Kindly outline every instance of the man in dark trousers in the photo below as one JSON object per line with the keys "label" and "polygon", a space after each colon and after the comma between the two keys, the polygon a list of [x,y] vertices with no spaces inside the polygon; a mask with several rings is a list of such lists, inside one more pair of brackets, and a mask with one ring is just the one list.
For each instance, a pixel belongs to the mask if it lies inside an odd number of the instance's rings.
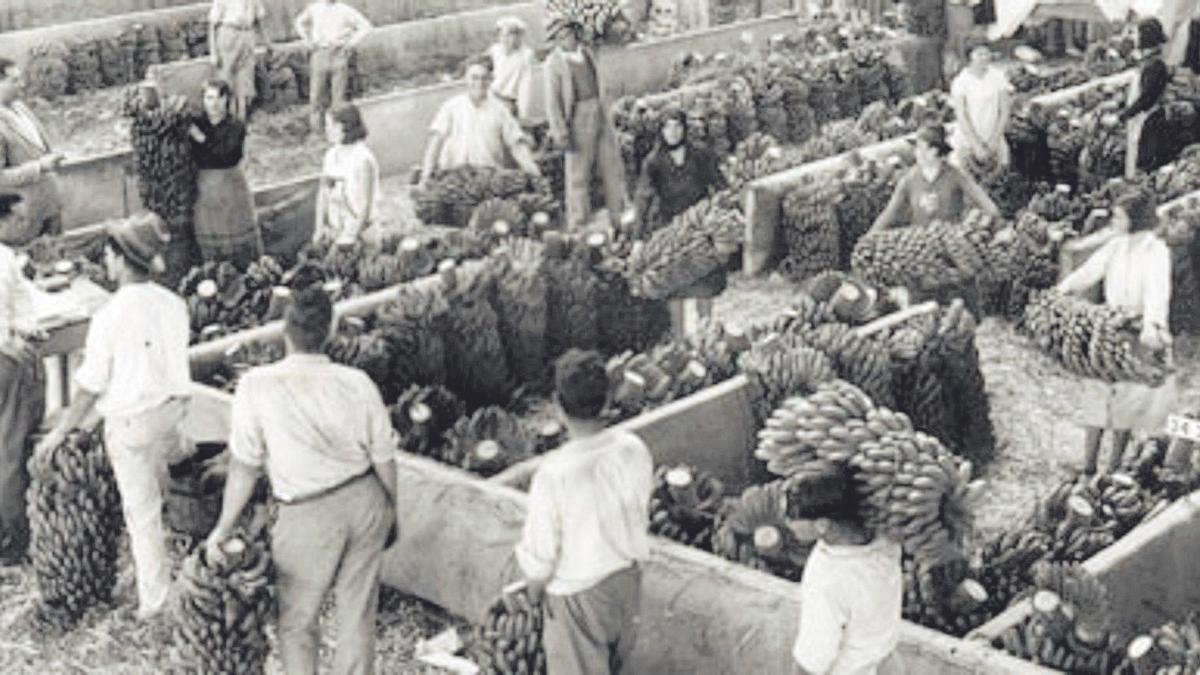
{"label": "man in dark trousers", "polygon": [[556,399],[570,436],[568,444],[546,458],[532,478],[526,524],[515,554],[532,600],[545,599],[543,640],[547,661],[547,672],[556,675],[595,675],[628,672],[629,658],[635,643],[641,590],[640,562],[649,557],[649,503],[653,485],[653,461],[645,444],[630,431],[609,429],[599,416],[607,401],[608,384],[604,360],[597,352],[571,349],[558,360],[555,373]]}
{"label": "man in dark trousers", "polygon": [[314,675],[317,671],[320,608],[330,589],[336,593],[339,632],[332,672],[341,675],[369,675],[374,672],[374,637],[382,552],[394,533],[396,476],[393,459],[399,445],[378,389],[362,371],[333,363],[322,352],[334,321],[331,301],[321,290],[311,289],[297,293],[285,316],[285,341],[288,355],[280,362],[254,369],[241,378],[234,397],[229,448],[232,455],[220,520],[205,544],[209,555],[220,560],[222,543],[230,537],[264,467],[280,509],[271,535],[273,560],[278,574],[278,641],[283,670],[290,675]]}

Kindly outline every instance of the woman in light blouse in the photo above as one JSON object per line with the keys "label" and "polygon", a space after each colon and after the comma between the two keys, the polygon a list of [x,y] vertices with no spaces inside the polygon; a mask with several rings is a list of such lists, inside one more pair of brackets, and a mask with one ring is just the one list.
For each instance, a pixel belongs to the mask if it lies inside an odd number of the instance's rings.
{"label": "woman in light blouse", "polygon": [[[1171,340],[1168,319],[1171,291],[1171,255],[1168,246],[1155,232],[1158,222],[1153,196],[1139,188],[1119,200],[1113,209],[1112,225],[1116,234],[1100,248],[1081,266],[1060,282],[1057,288],[1063,292],[1082,293],[1102,281],[1106,305],[1135,313],[1141,317],[1140,347],[1153,352],[1166,352],[1168,366]],[[1095,380],[1084,380],[1082,384],[1086,402],[1079,408],[1086,431],[1085,452],[1085,471],[1095,474],[1103,430],[1111,430],[1113,447],[1109,468],[1118,466],[1134,428],[1160,434],[1177,399],[1174,377],[1170,376],[1158,387],[1123,382],[1111,385]]]}
{"label": "woman in light blouse", "polygon": [[326,134],[331,146],[325,155],[318,199],[314,240],[332,240],[341,245],[351,245],[367,234],[377,214],[380,195],[380,175],[377,161],[365,142],[367,131],[358,108],[351,103],[331,109],[326,118]]}

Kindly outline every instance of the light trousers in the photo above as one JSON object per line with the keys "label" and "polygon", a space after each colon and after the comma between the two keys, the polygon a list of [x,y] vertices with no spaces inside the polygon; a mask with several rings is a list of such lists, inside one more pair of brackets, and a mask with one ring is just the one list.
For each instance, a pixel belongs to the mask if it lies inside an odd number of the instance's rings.
{"label": "light trousers", "polygon": [[592,210],[592,196],[591,191],[593,175],[598,171],[602,180],[606,205],[611,223],[615,227],[620,218],[624,202],[624,187],[622,162],[616,141],[599,98],[595,98],[575,103],[570,128],[571,150],[565,153],[565,196],[568,228],[579,229],[588,224]]}
{"label": "light trousers", "polygon": [[106,447],[121,497],[125,523],[130,538],[137,583],[139,618],[148,618],[162,610],[166,602],[171,584],[170,569],[163,518],[163,495],[169,458],[178,456],[183,444],[182,427],[186,412],[186,400],[172,399],[166,403],[144,412],[128,416],[113,416],[105,419],[104,435]]}
{"label": "light trousers", "polygon": [[310,114],[314,129],[322,128],[325,111],[332,107],[338,107],[347,101],[349,69],[349,50],[344,48],[316,48],[311,54],[309,91],[310,97]]}

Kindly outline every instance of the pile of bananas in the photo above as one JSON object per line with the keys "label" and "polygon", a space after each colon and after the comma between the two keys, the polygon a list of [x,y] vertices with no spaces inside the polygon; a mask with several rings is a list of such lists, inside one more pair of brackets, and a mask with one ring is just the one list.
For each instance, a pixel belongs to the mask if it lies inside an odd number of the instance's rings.
{"label": "pile of bananas", "polygon": [[[840,250],[837,269],[850,270],[852,252],[859,239],[868,231],[877,215],[883,211],[888,199],[900,177],[905,164],[902,160],[895,162],[854,161],[852,167],[838,179],[837,194],[833,201],[840,232]],[[858,157],[852,155],[852,161]]]}
{"label": "pile of bananas", "polygon": [[30,479],[27,508],[30,527],[30,556],[40,595],[35,614],[37,623],[51,630],[70,629],[91,606],[110,601],[116,581],[118,549],[123,523],[121,503],[116,482],[103,445],[101,431],[86,432],[76,431],[57,447],[31,458],[28,465]]}
{"label": "pile of bananas", "polygon": [[460,395],[472,407],[507,402],[512,388],[511,376],[506,360],[500,320],[491,302],[496,286],[495,268],[487,265],[472,272],[462,269],[456,271],[456,280],[445,293],[449,308],[444,326],[446,386]]}
{"label": "pile of bananas", "polygon": [[523,239],[509,242],[494,251],[493,257],[497,259],[497,277],[494,300],[507,362],[513,376],[518,382],[529,384],[541,382],[547,374],[546,332],[548,291],[546,278],[542,271],[543,244]]}
{"label": "pile of bananas", "polygon": [[1010,83],[1017,93],[1031,96],[1084,83],[1091,79],[1091,75],[1084,69],[1074,66],[1043,71],[1026,64],[1015,64],[1008,67],[1005,72]]}
{"label": "pile of bananas", "polygon": [[1147,520],[1162,510],[1166,505],[1191,493],[1200,485],[1200,455],[1197,451],[1197,444],[1182,438],[1147,438],[1133,446],[1132,451],[1127,449],[1122,461],[1121,472],[1133,477],[1144,490],[1158,498],[1158,502],[1151,506],[1143,520]]}
{"label": "pile of bananas", "polygon": [[184,560],[177,578],[179,605],[175,627],[176,645],[173,656],[176,663],[202,672],[241,673],[263,673],[270,648],[266,633],[273,609],[271,555],[266,540],[247,541],[239,537],[228,540],[224,545],[225,560],[209,560],[202,546]]}
{"label": "pile of bananas", "polygon": [[1079,156],[1080,173],[1084,185],[1099,186],[1109,179],[1125,175],[1126,152],[1128,145],[1128,139],[1124,126],[1106,126],[1101,123],[1101,115],[1096,112],[1085,117],[1083,125],[1085,140]]}
{"label": "pile of bananas", "polygon": [[787,486],[785,481],[775,481],[764,485],[757,485],[747,488],[739,498],[727,500],[718,517],[713,542],[714,552],[722,557],[791,581],[799,581],[812,546],[800,541],[787,524]]}
{"label": "pile of bananas", "polygon": [[806,342],[819,351],[823,352],[832,362],[837,376],[864,390],[872,399],[883,405],[890,405],[894,400],[891,359],[886,345],[876,336],[866,337],[859,336],[850,326],[842,323],[830,322],[817,325],[804,325],[798,322],[790,327]]}
{"label": "pile of bananas", "polygon": [[547,284],[547,309],[546,332],[549,358],[556,358],[570,348],[592,349],[599,345],[601,339],[600,304],[604,294],[604,289],[592,266],[593,251],[579,242],[551,232],[545,237],[544,268]]}
{"label": "pile of bananas", "polygon": [[1129,474],[1120,472],[1092,478],[1085,475],[1066,480],[1038,504],[1029,524],[1029,528],[1051,535],[1054,540],[1049,554],[1053,560],[1069,562],[1082,562],[1109,546],[1141,522],[1158,501]]}
{"label": "pile of bananas", "polygon": [[276,260],[267,255],[249,265],[243,273],[227,261],[204,263],[189,270],[180,281],[177,291],[188,303],[193,343],[206,341],[225,334],[261,324],[270,309],[274,288],[282,283],[284,272]]}
{"label": "pile of bananas", "polygon": [[410,284],[400,288],[396,299],[377,310],[374,319],[376,327],[391,345],[392,360],[388,366],[391,384],[382,388],[386,400],[391,400],[400,393],[395,387],[406,387],[411,384],[422,385],[444,384],[446,380],[446,346],[443,334],[449,306],[443,294],[437,290],[420,288]]}
{"label": "pile of bananas", "polygon": [[[1032,529],[1025,528],[1019,531],[1006,532],[984,543],[977,552],[968,575],[986,589],[987,598],[978,608],[965,616],[965,632],[974,629],[1007,609],[1013,601],[1033,586],[1033,565],[1048,557],[1054,543],[1051,535]],[[960,626],[956,624],[954,634],[959,635]]]}
{"label": "pile of bananas", "polygon": [[1136,637],[1129,643],[1124,658],[1116,672],[1122,675],[1135,675],[1143,673],[1150,675],[1168,675],[1200,672],[1200,624],[1195,614],[1191,614],[1183,622],[1169,622]]}
{"label": "pile of bananas", "polygon": [[962,463],[934,438],[914,430],[907,416],[876,405],[858,388],[840,380],[818,385],[815,394],[788,399],[774,412],[760,433],[755,456],[766,462],[770,472],[785,478],[811,469],[815,465],[835,465],[851,472],[860,497],[860,511],[866,525],[878,534],[886,534],[899,541],[921,566],[935,566],[960,555],[957,548],[968,525],[967,503],[979,485],[969,485],[970,463]]}
{"label": "pile of bananas", "polygon": [[1023,327],[1040,349],[1051,356],[1069,371],[1082,376],[1113,382],[1129,381],[1154,385],[1161,383],[1166,374],[1164,365],[1151,355],[1144,355],[1138,347],[1140,320],[1135,315],[1052,290],[1047,290],[1033,295],[1025,309]]}
{"label": "pile of bananas", "polygon": [[923,566],[906,556],[903,563],[904,583],[903,615],[905,619],[937,630],[950,635],[961,636],[985,622],[987,617],[982,610],[990,598],[984,586],[969,576],[968,562],[963,558],[953,558],[940,565]]}
{"label": "pile of bananas", "polygon": [[636,243],[626,262],[626,271],[632,294],[649,299],[662,299],[674,297],[721,268],[740,245],[743,225],[740,215],[735,211],[725,209],[709,200],[703,200],[677,216],[670,225],[659,229],[646,241]]}
{"label": "pile of bananas", "polygon": [[423,386],[413,385],[406,390],[390,408],[391,423],[401,439],[401,450],[417,455],[436,458],[441,456],[444,441],[443,437],[466,412],[465,406],[459,398],[443,386]]}
{"label": "pile of bananas", "polygon": [[619,0],[547,0],[545,11],[548,20],[560,20],[578,24],[583,28],[583,41],[589,44],[618,40],[623,37],[622,25],[626,31],[628,27]]}
{"label": "pile of bananas", "polygon": [[543,616],[541,606],[532,604],[524,591],[511,594],[504,594],[490,606],[482,626],[477,627],[474,642],[468,652],[469,657],[485,675],[500,675],[520,673],[531,675],[546,675],[546,659],[542,644]]}
{"label": "pile of bananas", "polygon": [[464,166],[439,173],[431,179],[423,190],[414,190],[416,215],[425,223],[461,228],[468,225],[477,206],[489,199],[495,198],[517,200],[521,195],[530,193],[542,196],[542,202],[553,196],[549,182],[543,179],[530,177],[518,170],[501,169],[490,167]]}
{"label": "pile of bananas", "polygon": [[1041,562],[1034,566],[1035,587],[1032,599],[1033,613],[1026,621],[1005,631],[993,641],[993,646],[1040,665],[1071,673],[1099,674],[1110,673],[1119,661],[1115,641],[1108,628],[1111,610],[1108,590],[1078,565]]}
{"label": "pile of bananas", "polygon": [[489,477],[534,456],[538,443],[536,435],[523,420],[497,406],[487,406],[476,410],[468,417],[460,418],[445,435],[446,443],[442,458],[444,462],[455,465],[484,477]]}
{"label": "pile of bananas", "polygon": [[682,465],[672,467],[660,466],[655,473],[655,485],[650,504],[650,533],[704,550],[712,550],[716,519],[724,500],[724,486],[719,480],[693,466]]}
{"label": "pile of bananas", "polygon": [[1157,171],[1151,176],[1152,188],[1161,203],[1177,198],[1195,190],[1200,183],[1200,146],[1194,145],[1184,149],[1179,159]]}
{"label": "pile of bananas", "polygon": [[851,260],[852,269],[869,282],[883,286],[902,286],[925,289],[961,284],[995,272],[987,269],[986,251],[990,248],[1007,246],[1008,242],[1000,236],[999,224],[978,210],[970,210],[961,223],[936,222],[923,226],[878,231],[862,236],[855,245]]}
{"label": "pile of bananas", "polygon": [[179,232],[190,220],[197,195],[197,169],[192,153],[188,131],[196,114],[182,97],[170,97],[159,106],[156,95],[145,100],[134,87],[125,98],[124,114],[132,119],[130,131],[134,167],[138,180],[139,197],[144,206],[164,219],[174,232]]}
{"label": "pile of bananas", "polygon": [[786,253],[779,266],[780,272],[794,280],[801,281],[819,272],[838,268],[841,258],[840,225],[835,207],[839,187],[835,181],[827,181],[824,176],[807,179],[787,194],[782,205],[783,237]]}
{"label": "pile of bananas", "polygon": [[[392,343],[376,328],[360,330],[340,331],[329,339],[324,351],[332,361],[361,370],[380,388],[387,386],[391,377],[390,366],[393,360]],[[342,319],[342,325],[346,324],[348,319]]]}
{"label": "pile of bananas", "polygon": [[666,301],[638,297],[631,294],[629,281],[623,273],[624,260],[611,252],[606,252],[600,262],[593,266],[594,275],[598,282],[600,303],[597,318],[599,330],[599,347],[604,354],[615,354],[630,350],[643,351],[661,339],[670,330],[670,315]]}
{"label": "pile of bananas", "polygon": [[836,377],[831,361],[824,353],[810,346],[800,337],[793,333],[768,333],[756,340],[738,359],[739,368],[756,382],[755,409],[760,420],[766,420],[772,412],[789,397],[812,393],[818,384],[832,380]]}
{"label": "pile of bananas", "polygon": [[629,418],[670,401],[683,398],[717,382],[716,375],[705,363],[702,355],[696,353],[685,341],[669,341],[643,353],[624,352],[609,359],[606,368],[609,377],[611,395],[606,416],[614,422]]}

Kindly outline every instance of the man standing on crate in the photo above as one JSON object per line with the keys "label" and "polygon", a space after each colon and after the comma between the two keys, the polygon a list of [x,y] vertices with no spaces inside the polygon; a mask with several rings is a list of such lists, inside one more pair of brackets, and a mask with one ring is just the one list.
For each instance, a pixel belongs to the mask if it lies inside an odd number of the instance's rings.
{"label": "man standing on crate", "polygon": [[566,446],[548,456],[532,478],[525,530],[516,551],[516,560],[525,577],[527,593],[534,603],[544,598],[544,644],[548,673],[555,675],[593,675],[627,672],[636,637],[641,589],[640,563],[649,557],[649,503],[653,485],[653,462],[647,446],[631,432],[608,429],[599,415],[607,403],[608,383],[604,361],[597,352],[572,349],[558,359],[555,371],[555,398],[571,436]]}
{"label": "man standing on crate", "polygon": [[165,227],[157,215],[149,214],[110,226],[103,256],[108,276],[119,284],[118,290],[91,319],[84,350],[84,361],[74,377],[80,391],[55,427],[40,442],[35,452],[47,452],[63,442],[70,430],[79,426],[94,406],[104,418],[104,440],[118,486],[136,570],[139,620],[155,617],[165,608],[171,581],[162,515],[163,491],[168,462],[182,458],[190,449],[184,442],[182,428],[191,387],[187,350],[190,334],[187,307],[183,300],[151,279],[164,271]]}
{"label": "man standing on crate", "polygon": [[52,151],[46,131],[31,111],[19,98],[24,86],[24,78],[21,69],[11,60],[0,56],[0,186],[16,189],[23,197],[27,216],[19,220],[21,228],[13,231],[14,223],[7,223],[2,239],[14,245],[23,245],[42,234],[57,234],[62,231],[61,214],[62,207],[57,180],[53,173],[63,160],[63,155]]}
{"label": "man standing on crate", "polygon": [[278,639],[283,671],[292,675],[316,675],[320,612],[327,592],[335,590],[339,631],[332,673],[364,675],[374,672],[374,636],[382,552],[395,536],[395,470],[393,459],[399,445],[378,389],[363,372],[333,363],[322,351],[335,321],[329,296],[316,288],[298,292],[284,315],[284,336],[288,357],[277,363],[254,369],[241,378],[234,397],[229,447],[231,458],[220,520],[206,542],[207,554],[220,560],[222,543],[231,537],[240,513],[250,499],[259,476],[264,467],[280,510],[271,535],[272,556],[278,575]]}
{"label": "man standing on crate", "polygon": [[335,108],[347,102],[349,62],[352,50],[370,32],[372,25],[361,12],[339,0],[317,0],[311,4],[296,18],[294,27],[297,33],[311,50],[310,71],[310,130],[314,133],[321,132],[325,111],[331,107]]}
{"label": "man standing on crate", "polygon": [[36,430],[44,414],[45,375],[41,358],[33,344],[42,336],[37,328],[31,284],[21,272],[15,252],[7,244],[7,232],[20,229],[26,211],[21,196],[3,193],[0,197],[0,566],[19,564],[25,557],[29,535],[25,497],[28,484],[27,465],[29,436]]}
{"label": "man standing on crate", "polygon": [[256,61],[254,52],[256,40],[266,48],[271,46],[263,25],[267,13],[261,0],[214,0],[209,15],[208,43],[211,47],[211,64],[219,69],[219,77],[232,86],[235,95],[229,105],[236,119],[243,122],[247,119],[251,103],[256,95],[255,80]]}

